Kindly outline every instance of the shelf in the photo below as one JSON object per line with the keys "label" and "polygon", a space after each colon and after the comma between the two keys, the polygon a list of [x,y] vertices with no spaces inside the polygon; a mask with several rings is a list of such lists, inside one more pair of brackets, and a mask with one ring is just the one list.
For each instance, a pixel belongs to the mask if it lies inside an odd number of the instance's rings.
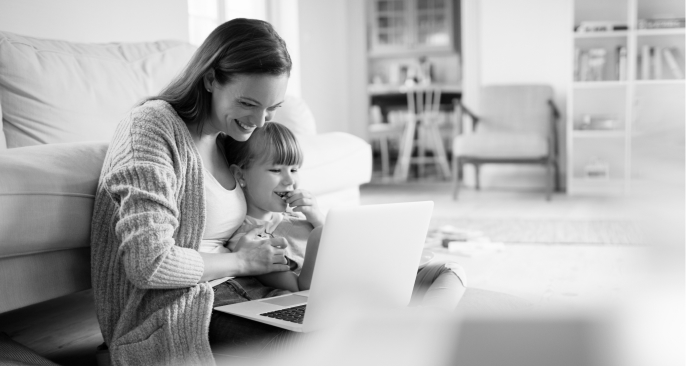
{"label": "shelf", "polygon": [[657,80],[636,80],[636,85],[650,86],[663,85],[683,85],[685,81],[684,79],[661,79]]}
{"label": "shelf", "polygon": [[662,28],[660,29],[641,29],[636,31],[637,36],[646,36],[667,35],[682,35],[686,34],[686,28]]}
{"label": "shelf", "polygon": [[573,130],[573,137],[576,138],[625,138],[627,133],[623,130]]}
{"label": "shelf", "polygon": [[573,32],[575,38],[579,39],[592,38],[615,38],[626,37],[629,35],[629,31],[607,31],[603,32],[583,32],[581,33],[577,32]]}
{"label": "shelf", "polygon": [[613,80],[609,81],[577,81],[573,82],[573,87],[577,89],[592,89],[605,88],[620,87],[624,87],[628,85],[628,81],[616,81]]}

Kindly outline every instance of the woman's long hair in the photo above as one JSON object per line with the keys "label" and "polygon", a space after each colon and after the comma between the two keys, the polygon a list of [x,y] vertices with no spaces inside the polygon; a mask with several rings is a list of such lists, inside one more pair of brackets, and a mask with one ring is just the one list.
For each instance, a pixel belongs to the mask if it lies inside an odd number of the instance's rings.
{"label": "woman's long hair", "polygon": [[207,91],[204,85],[204,77],[210,70],[214,70],[216,81],[222,85],[231,81],[235,75],[290,75],[292,63],[284,41],[267,21],[252,19],[237,18],[221,24],[203,42],[184,69],[159,95],[145,99],[147,100],[163,100],[169,103],[186,123],[204,122],[210,113],[211,103],[211,93]]}

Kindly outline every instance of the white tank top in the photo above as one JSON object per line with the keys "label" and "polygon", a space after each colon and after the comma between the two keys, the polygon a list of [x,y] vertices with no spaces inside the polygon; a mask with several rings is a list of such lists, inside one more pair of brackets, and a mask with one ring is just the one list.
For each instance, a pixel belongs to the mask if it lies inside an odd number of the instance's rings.
{"label": "white tank top", "polygon": [[206,223],[202,241],[199,248],[199,252],[208,252],[212,253],[227,252],[231,252],[223,246],[225,243],[242,223],[246,215],[247,209],[245,198],[242,189],[237,182],[234,190],[227,190],[219,183],[209,171],[205,170],[204,188],[205,192],[206,216]]}

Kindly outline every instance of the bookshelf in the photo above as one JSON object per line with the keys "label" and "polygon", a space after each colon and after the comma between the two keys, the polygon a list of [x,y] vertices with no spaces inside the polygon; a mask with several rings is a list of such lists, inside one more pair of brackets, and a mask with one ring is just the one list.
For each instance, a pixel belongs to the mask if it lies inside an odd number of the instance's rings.
{"label": "bookshelf", "polygon": [[610,194],[625,194],[630,192],[632,184],[642,179],[644,173],[631,162],[645,150],[643,136],[650,136],[652,131],[659,131],[665,126],[684,125],[685,96],[684,91],[684,61],[685,41],[683,0],[574,0],[572,40],[573,65],[567,110],[567,191],[571,194],[589,193]]}

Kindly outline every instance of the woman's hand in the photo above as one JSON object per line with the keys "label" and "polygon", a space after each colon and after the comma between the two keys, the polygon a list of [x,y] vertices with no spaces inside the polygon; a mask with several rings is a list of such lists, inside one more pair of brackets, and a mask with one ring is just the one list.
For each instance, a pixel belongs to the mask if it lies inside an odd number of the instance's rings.
{"label": "woman's hand", "polygon": [[297,189],[287,194],[286,202],[293,207],[293,211],[303,213],[308,221],[316,228],[324,224],[324,217],[319,208],[316,198],[308,191],[300,189]]}
{"label": "woman's hand", "polygon": [[261,229],[255,228],[246,233],[237,243],[234,250],[237,257],[241,275],[259,275],[274,272],[289,271],[288,262],[285,256],[285,250],[289,243],[283,238],[261,239],[256,236]]}

